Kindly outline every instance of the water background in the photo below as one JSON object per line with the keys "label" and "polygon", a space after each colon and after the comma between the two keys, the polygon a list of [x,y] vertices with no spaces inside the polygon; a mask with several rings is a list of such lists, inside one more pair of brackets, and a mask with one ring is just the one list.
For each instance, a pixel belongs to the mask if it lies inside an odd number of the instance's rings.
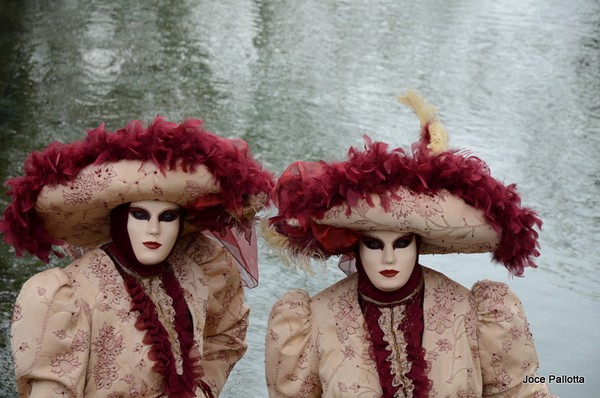
{"label": "water background", "polygon": [[[553,393],[572,398],[593,396],[600,390],[598,337],[600,289],[600,3],[596,0],[549,1],[543,0],[484,1],[328,0],[285,1],[252,0],[110,1],[56,0],[52,1],[0,0],[0,180],[20,174],[25,156],[55,140],[66,142],[82,138],[85,131],[105,122],[109,129],[118,129],[132,119],[150,120],[159,114],[176,123],[187,117],[202,118],[211,132],[248,141],[256,158],[278,175],[293,160],[343,159],[349,146],[362,146],[364,133],[395,146],[408,146],[417,139],[419,127],[415,116],[395,101],[395,96],[413,87],[438,107],[453,147],[469,149],[489,163],[493,176],[507,183],[517,182],[525,206],[536,208],[544,220],[538,269],[528,269],[524,278],[509,278],[504,268],[490,263],[489,255],[424,256],[421,261],[469,287],[478,279],[489,278],[508,283],[522,299],[533,332],[541,364],[539,375],[576,375],[585,377],[585,385],[550,385]],[[342,277],[333,264],[312,276],[280,266],[279,260],[260,240],[260,285],[246,294],[252,309],[248,354],[236,365],[221,397],[265,397],[263,346],[268,313],[274,301],[290,288],[301,287],[314,294]],[[0,397],[15,396],[8,335],[12,306],[23,281],[46,266],[29,257],[16,259],[11,249],[0,243]],[[5,187],[0,190],[0,208],[7,206]]]}

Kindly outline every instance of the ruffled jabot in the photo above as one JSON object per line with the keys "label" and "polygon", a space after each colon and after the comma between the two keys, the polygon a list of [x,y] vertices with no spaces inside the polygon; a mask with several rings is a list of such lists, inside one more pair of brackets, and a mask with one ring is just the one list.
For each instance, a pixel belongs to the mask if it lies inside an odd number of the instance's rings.
{"label": "ruffled jabot", "polygon": [[164,376],[164,389],[169,397],[194,397],[197,386],[205,387],[200,379],[204,373],[199,361],[201,356],[195,345],[192,320],[184,295],[183,289],[167,261],[142,270],[125,263],[115,243],[108,243],[101,247],[112,260],[124,281],[126,289],[132,299],[131,310],[139,313],[135,325],[136,329],[145,332],[143,343],[151,346],[148,356],[154,363],[152,369]]}
{"label": "ruffled jabot", "polygon": [[357,265],[359,275],[358,284],[359,301],[369,333],[369,337],[371,344],[371,355],[376,363],[384,398],[401,397],[427,397],[432,384],[426,374],[427,364],[425,360],[425,351],[422,345],[423,325],[423,276],[421,266],[416,263],[406,284],[396,291],[386,292],[379,290],[372,284],[364,271],[359,259]]}

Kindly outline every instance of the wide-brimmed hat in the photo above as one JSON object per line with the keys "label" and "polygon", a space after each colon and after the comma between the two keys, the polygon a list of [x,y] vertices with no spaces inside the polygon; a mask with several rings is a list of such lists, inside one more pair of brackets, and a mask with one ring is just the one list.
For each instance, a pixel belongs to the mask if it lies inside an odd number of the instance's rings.
{"label": "wide-brimmed hat", "polygon": [[79,247],[92,247],[109,240],[109,215],[111,210],[119,204],[142,200],[158,200],[176,203],[185,209],[186,230],[208,230],[218,232],[221,236],[231,235],[229,229],[234,228],[239,235],[252,231],[255,214],[268,203],[268,194],[274,185],[272,175],[253,159],[247,143],[240,139],[223,138],[205,130],[200,120],[190,119],[178,125],[158,117],[146,128],[141,121],[132,121],[126,127],[115,132],[106,131],[104,124],[89,132],[83,140],[67,144],[55,142],[44,149],[28,155],[24,167],[25,175],[7,181],[12,200],[5,211],[0,226],[6,242],[14,247],[18,256],[28,252],[47,262],[54,246],[67,244]]}
{"label": "wide-brimmed hat", "polygon": [[334,255],[353,255],[358,239],[365,230],[390,230],[420,235],[420,253],[425,254],[492,252],[494,260],[503,264],[515,275],[522,275],[525,266],[535,266],[533,258],[539,255],[536,229],[541,227],[541,220],[534,211],[523,207],[515,185],[505,185],[491,176],[487,164],[470,153],[449,148],[447,132],[439,121],[436,110],[413,90],[398,99],[414,110],[421,122],[421,138],[409,150],[399,148],[390,150],[386,143],[372,142],[367,136],[364,150],[350,148],[347,160],[338,162],[294,162],[281,174],[272,196],[279,210],[278,214],[270,219],[266,231],[269,242],[302,263],[311,258],[324,259]]}

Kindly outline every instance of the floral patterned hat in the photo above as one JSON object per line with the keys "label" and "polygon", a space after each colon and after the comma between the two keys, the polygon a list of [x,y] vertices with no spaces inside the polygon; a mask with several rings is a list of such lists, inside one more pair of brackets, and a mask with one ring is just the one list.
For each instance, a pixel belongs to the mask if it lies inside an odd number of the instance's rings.
{"label": "floral patterned hat", "polygon": [[244,235],[250,243],[256,213],[268,204],[268,194],[274,185],[272,174],[264,170],[252,157],[247,143],[239,139],[222,138],[203,129],[201,120],[189,119],[178,125],[158,117],[146,128],[141,121],[132,121],[126,127],[115,132],[105,130],[104,124],[89,132],[83,141],[66,144],[55,142],[43,150],[29,155],[24,164],[25,175],[8,180],[8,195],[13,198],[0,221],[0,229],[6,242],[14,247],[18,256],[28,252],[47,262],[54,246],[69,245],[86,248],[109,241],[109,213],[118,204],[141,200],[158,200],[176,203],[183,207],[186,213],[185,231],[204,230],[218,232],[215,236],[228,242]]}
{"label": "floral patterned hat", "polygon": [[362,232],[370,230],[389,230],[418,234],[421,238],[420,252],[424,254],[445,253],[472,253],[493,252],[493,260],[502,263],[513,275],[522,275],[526,266],[536,267],[533,258],[539,255],[536,228],[541,228],[542,222],[534,211],[521,207],[515,185],[506,186],[492,177],[485,162],[463,151],[449,149],[447,133],[437,117],[436,110],[414,91],[410,91],[398,100],[412,109],[420,119],[421,137],[409,151],[399,148],[389,150],[387,143],[373,142],[366,136],[365,150],[350,148],[347,160],[339,162],[294,162],[282,173],[272,196],[279,210],[278,214],[270,219],[265,232],[269,242],[307,267],[309,258],[325,259],[333,255],[353,256],[353,250]]}

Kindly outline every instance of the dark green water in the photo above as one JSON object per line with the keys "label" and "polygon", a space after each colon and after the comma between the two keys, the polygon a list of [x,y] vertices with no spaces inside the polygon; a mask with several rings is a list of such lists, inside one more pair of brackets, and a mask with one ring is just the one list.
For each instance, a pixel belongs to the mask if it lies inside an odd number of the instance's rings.
{"label": "dark green water", "polygon": [[[350,145],[362,145],[362,134],[405,147],[417,139],[418,121],[393,98],[408,88],[419,89],[439,110],[454,146],[473,150],[490,164],[494,177],[518,184],[526,205],[538,209],[545,222],[541,237],[542,251],[538,270],[529,270],[523,279],[509,279],[501,267],[490,265],[488,256],[436,256],[422,260],[468,286],[480,278],[491,278],[509,283],[522,299],[531,324],[542,365],[540,374],[584,375],[585,385],[551,385],[552,392],[567,397],[589,397],[600,388],[596,331],[600,326],[599,305],[600,177],[600,4],[596,1],[547,2],[542,0],[445,2],[441,1],[279,1],[221,0],[154,1],[0,0],[0,180],[20,174],[25,155],[55,140],[72,141],[104,121],[113,130],[133,119],[150,120],[158,114],[177,122],[187,117],[202,118],[213,133],[247,139],[256,157],[278,174],[291,160],[342,159]],[[294,286],[315,293],[342,276],[333,267],[313,277],[280,267],[276,257],[265,248],[261,252],[261,283],[247,294],[252,310],[248,355],[234,369],[222,397],[265,396],[262,346],[268,313],[275,299]],[[11,249],[0,243],[0,396],[14,397],[8,331],[13,302],[24,280],[46,266],[29,257],[16,259]],[[8,201],[3,186],[0,204],[3,209]]]}

